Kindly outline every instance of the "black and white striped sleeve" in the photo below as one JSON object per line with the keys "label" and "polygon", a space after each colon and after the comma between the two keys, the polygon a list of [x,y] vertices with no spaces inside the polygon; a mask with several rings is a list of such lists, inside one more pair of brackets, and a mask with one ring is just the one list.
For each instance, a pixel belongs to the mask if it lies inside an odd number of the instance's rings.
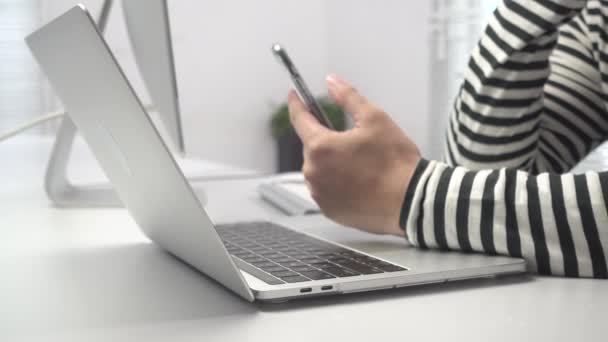
{"label": "black and white striped sleeve", "polygon": [[608,192],[608,173],[590,172],[578,175],[570,174],[561,175],[546,173],[534,175],[524,171],[506,168],[494,170],[471,171],[462,167],[452,167],[442,162],[422,160],[417,166],[407,191],[400,222],[410,242],[418,247],[449,249],[524,257],[532,270],[544,274],[584,277],[607,278],[608,212],[605,196]]}
{"label": "black and white striped sleeve", "polygon": [[414,173],[404,200],[400,223],[411,243],[421,247],[451,249],[524,257],[533,271],[545,274],[585,277],[607,278],[608,228],[608,173],[564,174],[592,149],[605,139],[608,133],[607,97],[603,90],[608,80],[602,70],[608,70],[608,59],[602,49],[608,40],[607,28],[608,6],[599,0],[505,0],[497,9],[471,57],[462,87],[454,103],[454,109],[450,116],[446,147],[446,163],[422,160]]}
{"label": "black and white striped sleeve", "polygon": [[608,130],[608,119],[603,98],[602,81],[599,67],[601,56],[593,39],[602,39],[597,31],[607,29],[598,8],[605,7],[600,1],[558,0],[505,0],[496,10],[471,56],[463,83],[450,114],[445,157],[448,164],[462,166],[472,169],[492,169],[507,167],[538,173],[547,171],[560,173],[568,171],[604,139]]}

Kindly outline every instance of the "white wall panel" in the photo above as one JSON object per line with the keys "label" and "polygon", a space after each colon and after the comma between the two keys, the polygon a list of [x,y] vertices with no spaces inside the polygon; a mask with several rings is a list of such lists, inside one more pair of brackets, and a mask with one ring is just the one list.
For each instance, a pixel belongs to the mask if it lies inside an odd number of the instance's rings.
{"label": "white wall panel", "polygon": [[364,1],[335,0],[326,2],[328,25],[328,52],[330,69],[343,76],[354,84],[366,96],[389,113],[393,118],[419,146],[423,152],[429,149],[426,138],[429,130],[428,109],[428,100],[430,87],[429,72],[429,35],[428,31],[429,5],[428,1],[404,1],[400,0]]}

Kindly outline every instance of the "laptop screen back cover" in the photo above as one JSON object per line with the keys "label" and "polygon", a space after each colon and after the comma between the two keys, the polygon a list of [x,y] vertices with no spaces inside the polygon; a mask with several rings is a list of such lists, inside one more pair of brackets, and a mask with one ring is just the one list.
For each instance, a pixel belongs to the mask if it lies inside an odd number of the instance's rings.
{"label": "laptop screen back cover", "polygon": [[221,242],[210,219],[195,195],[141,104],[87,11],[83,6],[76,6],[25,39],[27,44],[61,99],[67,111],[138,225],[148,237],[163,248],[219,282],[249,301],[255,298]]}

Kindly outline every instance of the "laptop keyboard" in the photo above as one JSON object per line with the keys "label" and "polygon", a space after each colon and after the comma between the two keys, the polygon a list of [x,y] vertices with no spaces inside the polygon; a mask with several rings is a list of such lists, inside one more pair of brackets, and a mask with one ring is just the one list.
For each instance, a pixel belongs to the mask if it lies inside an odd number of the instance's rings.
{"label": "laptop keyboard", "polygon": [[238,267],[272,285],[338,278],[403,271],[407,269],[321,240],[269,222],[250,222],[216,226],[217,231],[229,253],[233,258]]}

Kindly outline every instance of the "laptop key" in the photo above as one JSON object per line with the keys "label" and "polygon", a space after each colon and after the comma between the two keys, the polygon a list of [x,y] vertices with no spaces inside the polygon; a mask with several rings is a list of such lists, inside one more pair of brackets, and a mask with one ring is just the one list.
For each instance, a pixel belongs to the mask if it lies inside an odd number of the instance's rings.
{"label": "laptop key", "polygon": [[360,273],[345,269],[337,267],[333,267],[331,268],[327,268],[322,271],[324,271],[329,273],[337,277],[347,277],[360,275]]}
{"label": "laptop key", "polygon": [[252,253],[247,252],[246,254],[239,255],[240,258],[244,260],[252,259],[254,258],[258,258],[258,256]]}
{"label": "laptop key", "polygon": [[304,255],[302,251],[294,249],[287,249],[289,250],[284,250],[283,253],[289,256],[297,259],[300,258],[310,257],[310,255],[305,254]]}
{"label": "laptop key", "polygon": [[336,278],[332,275],[321,271],[313,270],[315,271],[311,271],[299,272],[303,275],[313,280],[317,280],[328,279]]}
{"label": "laptop key", "polygon": [[322,258],[329,259],[331,257],[335,257],[334,253],[328,252],[320,252],[322,253],[318,253],[315,255]]}
{"label": "laptop key", "polygon": [[282,280],[288,283],[293,283],[309,281],[309,279],[305,277],[298,275],[294,276],[281,277]]}
{"label": "laptop key", "polygon": [[407,270],[406,268],[383,261],[379,260],[376,260],[373,262],[368,263],[369,265],[387,272],[403,271]]}
{"label": "laptop key", "polygon": [[363,274],[372,274],[383,273],[383,271],[364,264],[358,263],[353,261],[353,262],[342,265],[343,266]]}
{"label": "laptop key", "polygon": [[257,256],[252,256],[254,257],[240,257],[247,262],[252,264],[262,262],[264,262],[269,261],[265,259]]}
{"label": "laptop key", "polygon": [[286,270],[287,271],[270,272],[272,275],[280,278],[294,276],[300,275],[297,273],[292,271]]}
{"label": "laptop key", "polygon": [[270,273],[274,272],[287,271],[289,270],[285,268],[280,266],[270,266],[268,267],[259,267],[263,270]]}
{"label": "laptop key", "polygon": [[336,267],[336,265],[328,262],[320,262],[322,263],[318,263],[312,264],[312,266],[317,268],[322,269],[334,267]]}
{"label": "laptop key", "polygon": [[315,258],[309,254],[305,254],[302,252],[300,252],[297,254],[290,255],[291,257],[299,260],[306,259],[317,259]]}
{"label": "laptop key", "polygon": [[383,261],[370,257],[361,255],[361,256],[354,257],[353,260],[358,261],[356,262],[367,264],[373,266],[377,266],[375,265],[384,263]]}
{"label": "laptop key", "polygon": [[252,262],[253,265],[259,268],[264,269],[264,268],[277,266],[277,264],[267,261],[263,261],[261,262]]}
{"label": "laptop key", "polygon": [[302,266],[291,267],[292,270],[300,273],[308,271],[314,271],[318,270],[310,266],[304,265]]}
{"label": "laptop key", "polygon": [[352,262],[352,260],[341,257],[333,257],[327,259],[333,263],[341,265]]}
{"label": "laptop key", "polygon": [[287,262],[279,262],[279,264],[285,267],[291,268],[301,266],[307,266],[299,261],[291,260]]}
{"label": "laptop key", "polygon": [[281,258],[272,259],[272,261],[277,262],[275,263],[283,264],[297,261],[293,259],[285,256]]}
{"label": "laptop key", "polygon": [[407,269],[394,265],[390,264],[386,264],[388,265],[380,265],[374,266],[386,272],[391,272],[406,271]]}
{"label": "laptop key", "polygon": [[347,258],[351,258],[355,256],[359,255],[359,254],[353,251],[345,250],[347,251],[342,251],[335,253]]}

